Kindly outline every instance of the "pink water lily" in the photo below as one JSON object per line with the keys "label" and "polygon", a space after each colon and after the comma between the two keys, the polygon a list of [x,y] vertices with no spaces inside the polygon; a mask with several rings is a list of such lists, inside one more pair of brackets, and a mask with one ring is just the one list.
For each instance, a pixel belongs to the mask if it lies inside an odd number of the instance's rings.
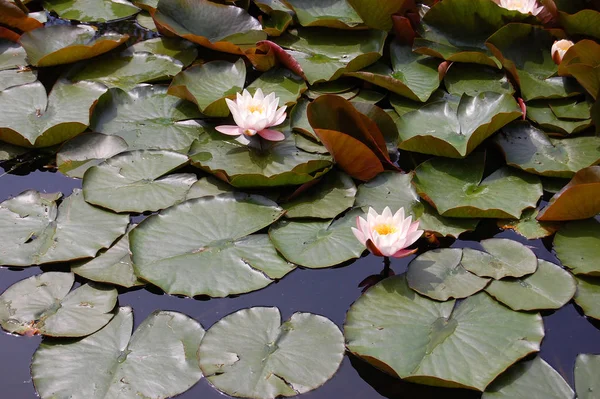
{"label": "pink water lily", "polygon": [[405,217],[404,209],[401,208],[393,215],[389,207],[386,207],[380,216],[373,208],[369,208],[366,221],[363,217],[357,217],[357,228],[351,227],[356,238],[374,254],[378,256],[401,258],[412,254],[417,251],[405,249],[412,244],[423,234],[423,230],[418,230],[419,221],[412,222],[412,216]]}
{"label": "pink water lily", "polygon": [[544,6],[538,6],[537,0],[499,0],[495,2],[497,2],[500,6],[509,10],[518,11],[524,14],[530,13],[533,15],[537,15],[544,10]]}
{"label": "pink water lily", "polygon": [[226,101],[236,125],[225,125],[217,126],[216,130],[224,134],[235,136],[243,135],[250,137],[257,134],[264,139],[272,141],[280,141],[285,139],[285,135],[278,131],[267,128],[278,125],[284,122],[286,115],[285,111],[286,105],[278,108],[279,102],[279,98],[275,96],[275,93],[271,93],[265,97],[261,89],[258,88],[253,97],[248,91],[244,89],[242,94],[238,93],[235,101],[228,99]]}
{"label": "pink water lily", "polygon": [[555,41],[551,48],[552,59],[557,65],[561,63],[563,58],[566,53],[574,44],[572,41],[563,39],[561,40]]}

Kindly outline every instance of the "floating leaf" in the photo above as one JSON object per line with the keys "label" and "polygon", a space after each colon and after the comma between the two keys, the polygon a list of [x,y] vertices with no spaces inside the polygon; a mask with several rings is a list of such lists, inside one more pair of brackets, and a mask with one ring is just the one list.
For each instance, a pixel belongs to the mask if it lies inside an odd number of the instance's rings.
{"label": "floating leaf", "polygon": [[535,207],[538,200],[542,194],[542,186],[538,177],[504,167],[497,170],[482,180],[484,169],[484,155],[479,152],[466,159],[462,160],[439,158],[434,158],[421,164],[416,168],[413,183],[418,193],[437,209],[440,215],[452,217],[489,218],[509,218],[518,219],[524,209]]}
{"label": "floating leaf", "polygon": [[[111,322],[97,332],[76,342],[52,341],[42,342],[33,357],[31,368],[32,378],[37,392],[42,399],[79,396],[89,398],[99,395],[103,397],[119,397],[125,399],[134,399],[143,396],[163,399],[182,393],[194,385],[202,377],[197,352],[204,333],[199,323],[185,315],[171,311],[156,311],[143,321],[132,335],[133,325],[132,308],[122,306]],[[100,374],[98,370],[111,370]]]}
{"label": "floating leaf", "polygon": [[25,32],[40,28],[44,24],[31,17],[19,7],[15,2],[7,0],[0,0],[0,23],[17,29]]}
{"label": "floating leaf", "polygon": [[450,236],[456,238],[462,233],[468,231],[474,231],[480,219],[456,218],[442,217],[435,208],[428,204],[422,202],[424,208],[424,212],[419,218],[419,228],[435,235],[445,237]]}
{"label": "floating leaf", "polygon": [[562,226],[560,230],[555,235],[553,243],[554,250],[562,265],[570,269],[575,274],[582,275],[600,276],[600,248],[600,221],[593,219],[570,222]]}
{"label": "floating leaf", "polygon": [[0,142],[0,162],[10,160],[28,152],[30,149],[17,146],[2,142]]}
{"label": "floating leaf", "polygon": [[58,170],[69,177],[82,178],[86,170],[93,166],[97,165],[106,159],[122,152],[127,151],[129,145],[120,137],[91,132],[78,135],[64,144],[56,155],[56,162]]}
{"label": "floating leaf", "polygon": [[431,102],[415,111],[407,113],[399,120],[398,125],[401,141],[399,149],[455,158],[465,157],[487,138],[504,126],[521,115],[516,102],[512,95],[486,92],[473,97],[464,94],[457,105],[452,101],[437,101]]}
{"label": "floating leaf", "polygon": [[59,80],[54,86],[50,93],[46,95],[46,90],[41,82],[37,81],[33,83],[13,87],[0,92],[0,109],[4,109],[0,116],[0,139],[12,144],[28,147],[45,147],[55,145],[71,138],[84,131],[89,124],[91,111],[100,96],[106,92],[106,88],[99,84],[91,82],[81,82],[72,84],[65,80]]}
{"label": "floating leaf", "polygon": [[129,48],[130,51],[137,52],[149,52],[153,54],[168,56],[181,62],[185,66],[189,66],[196,58],[198,54],[197,46],[195,44],[188,41],[177,38],[161,37],[155,38],[138,42]]}
{"label": "floating leaf", "polygon": [[153,32],[157,32],[157,28],[155,24],[153,19],[149,13],[145,11],[141,11],[136,17],[136,23],[142,27],[148,30]]}
{"label": "floating leaf", "polygon": [[293,396],[310,391],[322,385],[333,376],[339,367],[344,357],[344,339],[338,327],[330,320],[322,316],[300,312],[294,313],[289,319],[282,323],[278,308],[260,307],[240,310],[221,319],[208,330],[200,346],[200,366],[204,374],[213,386],[225,394],[260,399]]}
{"label": "floating leaf", "polygon": [[343,29],[348,29],[359,26],[364,22],[349,3],[349,0],[287,0],[287,4],[291,6],[295,12],[299,23],[303,26],[309,26],[314,27],[318,26],[325,27]]}
{"label": "floating leaf", "polygon": [[6,70],[0,70],[0,91],[13,87],[35,82],[37,79],[37,71],[26,70],[12,69],[8,69]]}
{"label": "floating leaf", "polygon": [[462,249],[458,248],[443,248],[425,252],[414,259],[409,264],[406,278],[410,288],[430,298],[441,301],[445,301],[451,298],[465,298],[474,294],[484,289],[491,279],[487,278],[482,278],[466,270],[461,263],[462,253]]}
{"label": "floating leaf", "polygon": [[586,316],[591,317],[600,321],[600,306],[597,305],[600,303],[600,280],[596,277],[589,277],[580,275],[575,277],[577,282],[577,291],[574,297],[575,303],[582,309]]}
{"label": "floating leaf", "polygon": [[574,393],[569,385],[558,372],[542,359],[538,356],[532,360],[520,362],[512,366],[487,388],[481,399],[573,399]]}
{"label": "floating leaf", "polygon": [[481,277],[491,277],[496,280],[506,277],[522,277],[533,273],[537,270],[538,262],[536,257],[532,250],[520,243],[509,239],[499,238],[493,238],[482,240],[480,244],[486,252],[481,251],[470,248],[463,248],[462,265],[469,271]]}
{"label": "floating leaf", "polygon": [[366,116],[374,122],[377,126],[382,135],[386,145],[389,158],[396,157],[398,152],[398,145],[399,137],[396,122],[392,115],[396,115],[393,111],[389,110],[389,113],[385,110],[373,104],[371,104],[366,102],[358,101],[355,96],[350,102],[360,113]]}
{"label": "floating leaf", "polygon": [[373,179],[359,186],[355,202],[355,207],[361,207],[364,212],[367,213],[370,206],[380,214],[387,205],[393,213],[403,207],[406,216],[412,216],[414,220],[418,219],[423,213],[423,207],[415,190],[411,184],[413,173],[407,174],[392,172],[383,172]]}
{"label": "floating leaf", "polygon": [[125,42],[130,36],[113,33],[108,33],[98,36],[95,28],[87,25],[54,25],[34,30],[26,33],[21,36],[20,42],[26,51],[28,59],[30,64],[39,67],[67,64],[94,57],[109,51]]}
{"label": "floating leaf", "polygon": [[556,232],[560,226],[560,223],[545,222],[541,222],[536,219],[539,212],[537,209],[525,209],[518,220],[512,219],[500,219],[497,223],[498,227],[505,229],[510,229],[514,231],[527,239],[532,240],[550,236]]}
{"label": "floating leaf", "polygon": [[453,63],[447,72],[444,78],[444,83],[446,88],[451,95],[460,96],[464,94],[473,97],[485,92],[495,92],[501,94],[513,94],[515,90],[503,72],[491,67],[472,64]]}
{"label": "floating leaf", "polygon": [[37,79],[37,72],[26,69],[27,63],[25,50],[20,45],[0,39],[0,91],[4,90],[11,87],[35,82]]}
{"label": "floating leaf", "polygon": [[584,354],[579,354],[575,362],[574,374],[575,376],[575,385],[578,399],[594,399],[600,387],[596,377],[600,368],[600,355]]}
{"label": "floating leaf", "polygon": [[91,204],[98,205],[116,212],[133,212],[142,213],[147,211],[154,212],[185,200],[189,187],[197,181],[196,174],[186,173],[168,174],[188,163],[188,157],[179,153],[159,150],[139,150],[123,153],[112,157],[97,166],[92,167],[86,171],[83,180],[83,193],[86,201]]}
{"label": "floating leaf", "polygon": [[[578,98],[565,98],[567,99],[531,101],[527,103],[527,118],[533,121],[547,131],[554,133],[570,134],[582,131],[592,125],[592,120],[590,114],[591,103],[584,101],[578,102]],[[587,110],[587,116],[584,114]]]}
{"label": "floating leaf", "polygon": [[537,218],[541,221],[560,221],[586,219],[600,214],[600,166],[592,166],[578,171],[570,182],[551,198],[548,204],[540,213]]}
{"label": "floating leaf", "polygon": [[569,35],[581,35],[590,36],[600,40],[600,12],[590,9],[585,9],[571,15],[564,12],[559,12],[558,14],[559,20],[561,25]]}
{"label": "floating leaf", "polygon": [[51,262],[67,261],[95,256],[98,250],[109,246],[113,241],[124,233],[129,220],[129,215],[118,215],[95,207],[85,202],[81,190],[75,189],[71,195],[63,200],[59,207],[55,204],[60,195],[42,194],[32,190],[26,191],[0,204],[0,265],[26,266]]}
{"label": "floating leaf", "polygon": [[140,11],[140,9],[132,4],[128,1],[114,0],[44,0],[44,8],[48,11],[52,11],[58,14],[59,18],[77,20],[83,22],[106,22],[129,17]]}
{"label": "floating leaf", "polygon": [[201,65],[193,66],[175,76],[167,93],[194,102],[203,113],[208,116],[219,117],[226,117],[230,112],[225,101],[225,98],[235,99],[235,94],[242,91],[246,75],[246,68],[243,60],[239,58],[236,63],[218,60]]}
{"label": "floating leaf", "polygon": [[268,17],[262,17],[261,21],[264,31],[270,36],[279,36],[286,31],[288,27],[292,22],[294,12],[285,4],[279,0],[255,0],[254,2],[262,12],[268,14]]}
{"label": "floating leaf", "polygon": [[236,193],[190,200],[167,209],[159,215],[149,217],[131,232],[130,237],[136,275],[169,293],[189,296],[204,295],[219,297],[247,292],[262,288],[285,275],[296,267],[280,257],[266,235],[248,235],[269,225],[283,215],[284,211],[273,202],[263,197]]}
{"label": "floating leaf", "polygon": [[76,337],[85,336],[93,333],[106,325],[115,316],[112,312],[117,300],[117,290],[113,288],[97,286],[85,284],[69,292],[74,282],[74,277],[73,273],[46,272],[20,281],[9,287],[0,297],[0,323],[3,329],[11,333],[26,335],[38,334],[62,337]]}
{"label": "floating leaf", "polygon": [[280,99],[279,105],[285,105],[289,107],[297,102],[299,97],[307,88],[306,84],[303,79],[287,69],[277,68],[269,71],[261,75],[246,88],[253,96],[257,88],[261,89],[265,95],[273,93]]}
{"label": "floating leaf", "polygon": [[404,0],[387,0],[384,2],[379,2],[375,0],[348,0],[349,4],[355,9],[365,24],[372,28],[388,31],[392,28],[392,15],[402,11],[408,1]]}
{"label": "floating leaf", "polygon": [[351,227],[356,227],[356,217],[365,214],[360,210],[352,210],[339,219],[328,221],[302,220],[282,220],[272,226],[269,231],[269,237],[277,249],[285,258],[294,263],[309,268],[323,268],[337,265],[348,260],[358,258],[365,251],[365,247],[358,241],[352,232]]}
{"label": "floating leaf", "polygon": [[306,136],[319,141],[318,137],[310,125],[307,115],[307,108],[310,103],[311,102],[301,97],[290,113],[290,124],[292,129]]}
{"label": "floating leaf", "polygon": [[466,387],[482,391],[511,364],[530,353],[538,351],[544,334],[542,319],[539,314],[514,312],[501,305],[483,292],[467,298],[455,307],[454,301],[438,302],[418,295],[408,287],[405,275],[388,278],[368,289],[350,308],[346,316],[344,334],[348,351],[407,381],[447,387]]}
{"label": "floating leaf", "polygon": [[561,76],[571,75],[576,78],[580,85],[584,87],[589,94],[596,100],[600,92],[600,45],[594,41],[585,39],[578,42],[570,48],[563,58],[558,70]]}
{"label": "floating leaf", "polygon": [[225,193],[229,193],[237,191],[233,187],[226,183],[212,176],[208,176],[200,179],[191,186],[186,196],[186,200],[203,197],[210,196],[214,196]]}

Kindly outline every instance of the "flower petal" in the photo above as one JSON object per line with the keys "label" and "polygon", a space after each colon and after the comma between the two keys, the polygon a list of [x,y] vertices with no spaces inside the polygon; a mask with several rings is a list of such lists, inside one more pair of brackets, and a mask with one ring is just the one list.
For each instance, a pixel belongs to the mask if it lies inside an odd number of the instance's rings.
{"label": "flower petal", "polygon": [[374,244],[372,240],[368,239],[365,244],[367,248],[368,248],[370,252],[377,256],[384,256]]}
{"label": "flower petal", "polygon": [[279,131],[267,129],[264,129],[257,132],[263,138],[267,140],[274,141],[281,141],[285,139],[285,135]]}
{"label": "flower petal", "polygon": [[391,256],[395,258],[402,258],[413,254],[418,250],[416,249],[411,250],[407,249],[402,249],[396,252],[392,255]]}
{"label": "flower petal", "polygon": [[235,136],[243,134],[243,129],[237,126],[231,125],[221,125],[214,128],[216,129],[216,130],[223,134]]}
{"label": "flower petal", "polygon": [[366,241],[367,239],[363,233],[359,230],[357,228],[351,227],[352,232],[360,243],[366,246]]}

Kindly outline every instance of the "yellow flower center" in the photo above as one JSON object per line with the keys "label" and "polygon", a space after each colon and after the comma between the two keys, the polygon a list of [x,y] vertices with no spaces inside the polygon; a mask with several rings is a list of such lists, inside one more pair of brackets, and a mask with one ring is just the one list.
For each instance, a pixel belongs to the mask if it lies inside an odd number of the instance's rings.
{"label": "yellow flower center", "polygon": [[380,235],[386,235],[391,234],[396,232],[397,230],[396,226],[395,226],[388,224],[382,224],[374,226],[374,230]]}
{"label": "yellow flower center", "polygon": [[261,104],[250,104],[247,109],[251,113],[257,112],[261,114],[264,113],[265,109],[263,105]]}

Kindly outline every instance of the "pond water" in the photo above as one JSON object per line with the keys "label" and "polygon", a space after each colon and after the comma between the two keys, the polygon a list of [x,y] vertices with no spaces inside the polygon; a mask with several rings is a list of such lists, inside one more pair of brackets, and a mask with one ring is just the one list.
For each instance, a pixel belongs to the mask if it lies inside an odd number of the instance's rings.
{"label": "pond water", "polygon": [[[206,330],[224,316],[240,309],[255,306],[275,306],[280,308],[283,320],[300,310],[326,316],[342,328],[347,309],[362,294],[358,284],[367,276],[379,273],[382,267],[381,259],[368,255],[346,266],[319,270],[297,269],[278,282],[258,291],[234,297],[203,300],[164,295],[160,289],[140,288],[120,291],[119,306],[133,306],[136,326],[155,310],[174,310],[186,314],[200,322]],[[479,398],[481,394],[465,390],[436,388],[404,382],[389,376],[357,358],[347,355],[334,378],[321,387],[301,396],[310,399],[348,398],[433,398],[462,399]],[[573,366],[576,356],[581,353],[600,353],[600,324],[584,317],[575,305],[569,304],[555,312],[543,312],[546,335],[542,343],[541,356],[573,386]],[[40,337],[23,337],[0,333],[0,382],[2,397],[24,399],[36,397],[29,369],[31,357],[41,341]],[[44,192],[62,191],[65,196],[82,185],[80,180],[68,178],[61,174],[37,170],[25,175],[5,174],[0,177],[0,199],[4,200],[27,189],[34,189]],[[539,258],[558,263],[556,257],[549,251],[541,240],[529,241],[509,231],[500,232],[484,226],[474,233],[466,235],[466,239],[451,243],[452,247],[478,246],[475,240],[492,236],[509,238],[529,245]],[[23,269],[0,267],[0,293],[16,282],[43,271],[68,270],[67,265],[50,265]],[[203,379],[179,398],[219,398],[224,397]],[[412,257],[393,260],[391,266],[396,274],[403,273]]]}

